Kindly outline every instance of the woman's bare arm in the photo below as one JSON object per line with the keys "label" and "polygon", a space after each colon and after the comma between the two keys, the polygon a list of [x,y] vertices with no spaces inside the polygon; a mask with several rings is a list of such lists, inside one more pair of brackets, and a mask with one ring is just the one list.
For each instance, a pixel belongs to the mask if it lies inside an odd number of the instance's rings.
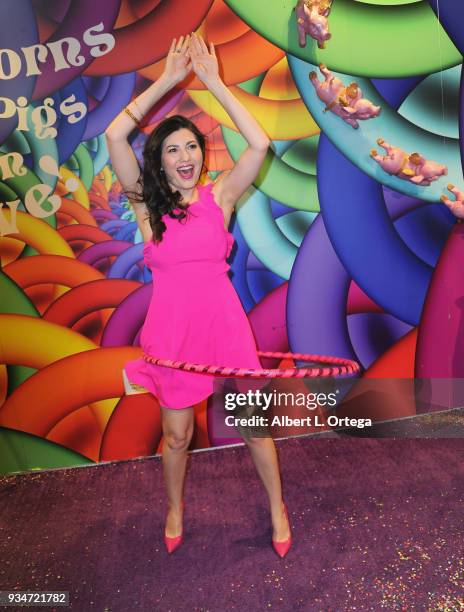
{"label": "woman's bare arm", "polygon": [[[113,121],[105,132],[106,140],[112,165],[118,179],[124,191],[128,194],[129,200],[134,210],[138,226],[145,242],[152,238],[152,232],[149,221],[147,207],[142,201],[130,197],[131,193],[139,195],[141,189],[138,181],[141,171],[138,161],[127,138],[137,125],[133,119],[123,110]],[[170,89],[168,82],[161,77],[137,98],[136,102],[132,101],[127,108],[139,121],[145,113]],[[143,102],[138,100],[143,96]]]}
{"label": "woman's bare arm", "polygon": [[194,71],[227,112],[248,144],[248,146],[237,161],[232,170],[222,174],[215,186],[214,191],[217,202],[225,211],[226,216],[230,214],[236,202],[256,178],[266,155],[270,142],[267,135],[252,115],[231,92],[219,77],[218,64],[213,44],[211,43],[209,51],[202,37],[192,34],[190,42],[189,51]]}
{"label": "woman's bare arm", "polygon": [[[144,91],[127,106],[129,113],[121,111],[105,131],[106,139],[112,165],[119,181],[126,192],[140,193],[140,186],[138,182],[141,171],[136,157],[128,141],[128,137],[138,123],[148,112],[170,89],[183,80],[191,69],[191,65],[188,54],[189,36],[181,37],[178,42],[174,39],[169,50],[164,71],[160,78]],[[144,241],[151,240],[152,233],[147,216],[147,210],[145,204],[129,198],[135,212],[138,225],[142,234]],[[130,116],[134,116],[135,120]]]}
{"label": "woman's bare arm", "polygon": [[256,178],[265,159],[270,143],[269,139],[264,131],[251,114],[231,92],[222,81],[210,89],[227,112],[248,144],[247,148],[242,153],[231,170],[220,175],[215,193],[218,202],[228,211],[232,211],[238,199],[250,186]]}

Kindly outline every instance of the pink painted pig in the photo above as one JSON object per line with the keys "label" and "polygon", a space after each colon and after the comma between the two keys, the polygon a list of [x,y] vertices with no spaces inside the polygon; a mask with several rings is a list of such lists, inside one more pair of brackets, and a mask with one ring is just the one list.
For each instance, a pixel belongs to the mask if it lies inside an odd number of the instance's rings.
{"label": "pink painted pig", "polygon": [[[381,107],[375,105],[369,100],[362,97],[362,90],[356,82],[354,82],[345,88],[345,95],[340,98],[340,102],[345,112],[351,115],[351,118],[355,120],[365,120],[376,117],[381,113]],[[352,127],[358,127],[358,123],[356,125]]]}
{"label": "pink painted pig", "polygon": [[464,192],[459,190],[452,184],[448,184],[447,189],[455,196],[455,200],[451,200],[445,195],[441,195],[441,200],[450,210],[454,216],[460,220],[464,220]]}
{"label": "pink painted pig", "polygon": [[330,111],[339,116],[347,123],[357,130],[359,126],[358,120],[363,120],[378,116],[382,107],[373,105],[370,101],[362,97],[362,91],[355,82],[346,87],[343,82],[330,71],[324,64],[320,64],[319,68],[324,77],[324,81],[319,81],[316,71],[311,72],[309,76],[318,96],[326,105],[324,112]]}
{"label": "pink painted pig", "polygon": [[328,18],[331,8],[332,0],[298,0],[296,7],[297,24],[299,37],[299,43],[301,47],[306,47],[306,35],[308,35],[317,41],[318,48],[322,49],[325,48],[325,42],[331,38],[328,26]]}
{"label": "pink painted pig", "polygon": [[386,143],[383,139],[379,138],[376,143],[386,150],[386,155],[379,155],[375,149],[371,151],[371,155],[387,173],[421,186],[428,186],[441,176],[447,174],[447,167],[443,165],[425,158],[418,153],[408,154],[400,148]]}
{"label": "pink painted pig", "polygon": [[386,150],[386,155],[378,154],[377,150],[373,149],[370,153],[371,157],[377,161],[382,168],[388,173],[406,179],[406,175],[400,176],[407,165],[408,161],[408,154],[400,148],[391,145],[385,142],[383,139],[379,138],[376,143]]}
{"label": "pink painted pig", "polygon": [[317,73],[314,71],[309,74],[309,78],[314,86],[318,97],[325,103],[327,107],[338,102],[339,99],[346,89],[344,83],[329,70],[324,64],[320,64],[319,68],[324,77],[323,82],[319,81]]}
{"label": "pink painted pig", "polygon": [[413,153],[409,156],[408,167],[415,173],[409,180],[414,183],[423,186],[429,186],[433,181],[438,180],[439,176],[447,175],[448,171],[446,166],[427,159],[418,153]]}

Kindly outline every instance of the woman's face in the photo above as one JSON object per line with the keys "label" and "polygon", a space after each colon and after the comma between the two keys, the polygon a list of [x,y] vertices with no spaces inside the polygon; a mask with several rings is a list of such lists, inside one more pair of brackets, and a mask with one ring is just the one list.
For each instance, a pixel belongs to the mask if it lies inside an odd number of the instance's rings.
{"label": "woman's face", "polygon": [[181,193],[188,191],[194,188],[198,181],[202,170],[203,162],[203,155],[199,144],[194,134],[188,128],[182,128],[167,136],[162,145],[161,163],[167,179],[167,181],[173,191],[177,190]]}

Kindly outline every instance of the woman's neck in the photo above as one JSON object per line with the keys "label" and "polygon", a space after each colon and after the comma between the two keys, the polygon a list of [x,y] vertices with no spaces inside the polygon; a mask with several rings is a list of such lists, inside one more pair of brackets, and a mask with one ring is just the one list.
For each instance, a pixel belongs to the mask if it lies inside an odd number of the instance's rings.
{"label": "woman's neck", "polygon": [[195,201],[198,197],[197,185],[193,189],[184,191],[178,190],[181,194],[182,198],[182,200],[181,200],[183,204],[188,204]]}

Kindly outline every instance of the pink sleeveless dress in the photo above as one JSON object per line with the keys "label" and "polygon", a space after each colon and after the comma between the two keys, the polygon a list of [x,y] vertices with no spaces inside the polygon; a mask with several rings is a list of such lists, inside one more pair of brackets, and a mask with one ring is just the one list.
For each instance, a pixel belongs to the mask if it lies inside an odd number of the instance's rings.
{"label": "pink sleeveless dress", "polygon": [[[246,314],[227,273],[230,267],[226,262],[234,242],[232,234],[225,229],[223,212],[214,199],[211,183],[205,186],[198,186],[199,199],[188,207],[187,217],[180,221],[164,214],[163,219],[167,227],[161,243],[147,242],[144,247],[144,261],[153,272],[153,293],[141,335],[141,346],[145,353],[158,358],[235,367],[261,368],[254,337]],[[129,382],[142,386],[156,396],[161,406],[173,409],[180,409],[194,405],[213,393],[214,375],[189,372],[151,364],[140,358],[124,365]]]}

